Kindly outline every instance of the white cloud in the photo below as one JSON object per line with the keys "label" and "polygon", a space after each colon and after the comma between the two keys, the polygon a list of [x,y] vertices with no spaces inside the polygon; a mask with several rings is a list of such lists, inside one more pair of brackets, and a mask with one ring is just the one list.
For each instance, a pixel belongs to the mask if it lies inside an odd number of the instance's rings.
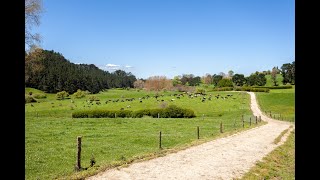
{"label": "white cloud", "polygon": [[128,65],[126,65],[125,68],[132,68],[132,66]]}
{"label": "white cloud", "polygon": [[112,64],[108,64],[106,65],[107,69],[112,70],[116,70],[120,68],[120,65]]}

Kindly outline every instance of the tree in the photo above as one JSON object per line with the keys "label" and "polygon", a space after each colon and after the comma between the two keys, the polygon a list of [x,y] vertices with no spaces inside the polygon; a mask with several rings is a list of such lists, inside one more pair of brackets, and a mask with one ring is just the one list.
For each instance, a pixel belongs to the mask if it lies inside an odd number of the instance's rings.
{"label": "tree", "polygon": [[146,81],[144,85],[145,89],[150,90],[157,90],[155,91],[164,90],[169,90],[171,89],[173,85],[172,86],[172,81],[164,76],[151,76],[153,77],[149,77]]}
{"label": "tree", "polygon": [[212,84],[212,76],[208,73],[206,74],[204,74],[206,75],[202,77],[203,83],[205,84],[209,84],[207,85]]}
{"label": "tree", "polygon": [[218,83],[223,77],[223,76],[214,74],[212,77],[213,81],[213,83],[216,87]]}
{"label": "tree", "polygon": [[231,80],[226,78],[223,78],[225,79],[221,79],[218,83],[217,86],[220,87],[233,87],[233,84]]}
{"label": "tree", "polygon": [[264,86],[266,83],[266,79],[264,74],[260,73],[260,74],[256,72],[256,73],[251,74],[250,76],[246,78],[246,81],[247,85],[252,86],[256,85],[259,86]]}
{"label": "tree", "polygon": [[232,78],[232,82],[237,86],[243,86],[246,82],[246,80],[243,74],[235,74]]}
{"label": "tree", "polygon": [[25,0],[25,44],[31,47],[35,42],[38,43],[40,42],[40,35],[37,33],[32,34],[31,30],[33,26],[39,26],[40,24],[40,15],[43,11],[42,0]]}
{"label": "tree", "polygon": [[228,75],[231,79],[234,74],[234,71],[230,70],[228,71]]}
{"label": "tree", "polygon": [[295,82],[295,61],[293,61],[292,64],[290,63],[283,64],[281,67],[281,73],[283,77],[283,84],[288,84],[286,83],[294,84]]}
{"label": "tree", "polygon": [[274,86],[278,86],[277,81],[277,76],[278,72],[277,68],[274,67],[272,70],[271,75],[271,79],[273,83]]}
{"label": "tree", "polygon": [[134,87],[134,88],[143,89],[144,87],[144,81],[140,79],[137,80],[133,83]]}
{"label": "tree", "polygon": [[227,76],[226,75],[224,72],[220,72],[219,75],[223,77]]}
{"label": "tree", "polygon": [[173,86],[175,86],[179,84],[182,84],[181,79],[180,81],[181,77],[182,76],[174,76],[173,81],[172,79]]}
{"label": "tree", "polygon": [[27,82],[31,79],[36,76],[41,72],[43,71],[44,67],[44,66],[42,63],[42,59],[44,58],[43,51],[41,48],[37,48],[36,46],[33,46],[30,51],[29,53],[25,53],[25,82]]}

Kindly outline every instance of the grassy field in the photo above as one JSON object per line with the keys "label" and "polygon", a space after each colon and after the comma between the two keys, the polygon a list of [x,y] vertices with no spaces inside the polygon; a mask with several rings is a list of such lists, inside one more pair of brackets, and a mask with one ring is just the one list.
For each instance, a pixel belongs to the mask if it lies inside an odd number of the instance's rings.
{"label": "grassy field", "polygon": [[[271,79],[271,75],[267,75],[265,76],[267,80],[265,87],[266,86],[273,86],[274,85]],[[277,74],[277,81],[279,86],[282,86],[283,85],[282,80],[283,80],[283,76],[281,74]]]}
{"label": "grassy field", "polygon": [[252,168],[242,177],[243,180],[250,179],[282,179],[291,180],[295,179],[295,138],[294,136],[295,134],[293,130],[284,144],[278,147],[265,157]]}
{"label": "grassy field", "polygon": [[[267,115],[271,114],[269,112],[271,111],[272,116],[276,115],[276,119],[288,121],[293,121],[295,116],[295,92],[294,85],[292,89],[270,89],[270,93],[264,93],[256,92],[257,99],[260,107],[263,112],[267,111]],[[279,118],[280,114],[282,118]]]}
{"label": "grassy field", "polygon": [[[46,94],[48,98],[40,99],[35,103],[28,103],[25,107],[25,127],[26,131],[25,146],[25,159],[26,179],[53,179],[57,178],[68,179],[83,177],[113,166],[128,163],[135,159],[153,157],[160,155],[164,152],[171,150],[177,150],[200,142],[204,142],[221,136],[219,130],[220,122],[223,122],[224,130],[224,135],[250,128],[248,123],[249,119],[252,115],[249,104],[249,95],[241,92],[211,92],[213,99],[210,101],[201,102],[200,97],[196,97],[192,99],[185,96],[178,99],[172,95],[179,92],[159,92],[164,96],[157,99],[164,99],[164,102],[158,101],[154,98],[155,92],[151,92],[132,90],[116,90],[112,89],[95,95],[87,95],[87,97],[80,99],[75,99],[55,100],[55,94]],[[132,118],[94,118],[75,119],[71,118],[72,112],[81,109],[97,109],[101,108],[105,109],[116,110],[123,108],[127,109],[127,105],[131,106],[130,110],[137,110],[147,108],[156,108],[167,105],[174,104],[181,107],[193,109],[198,117],[190,119],[161,119],[146,117],[138,119]],[[96,162],[95,166],[79,173],[74,172],[74,168],[76,160],[76,136],[82,136],[82,167],[89,167],[91,157],[95,158]],[[95,96],[100,99],[101,105],[86,102],[90,96]],[[158,145],[159,131],[162,131],[162,144],[163,150],[159,150]],[[233,94],[232,98],[224,99],[213,97],[218,94],[225,97],[228,94]],[[245,128],[242,128],[241,115],[243,115],[246,121]],[[26,88],[26,92],[43,93],[30,88]],[[138,98],[146,97],[148,94],[152,98],[146,99],[142,99],[142,103],[138,102]],[[200,140],[197,139],[197,126],[200,126]],[[128,101],[120,102],[127,98],[135,98],[135,101]],[[108,100],[115,100],[119,98],[119,102],[113,102]],[[255,127],[254,120],[251,127]]]}

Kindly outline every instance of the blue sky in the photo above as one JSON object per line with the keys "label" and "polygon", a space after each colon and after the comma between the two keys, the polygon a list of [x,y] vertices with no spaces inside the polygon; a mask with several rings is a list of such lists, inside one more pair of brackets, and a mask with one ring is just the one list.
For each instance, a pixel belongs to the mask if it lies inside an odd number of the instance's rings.
{"label": "blue sky", "polygon": [[100,68],[111,72],[115,69],[121,69],[132,73],[138,78],[146,78],[156,75],[162,75],[172,78],[177,75],[190,74],[201,77],[207,73],[213,74],[226,73],[230,70],[247,76],[256,71],[271,70],[273,66],[280,66],[285,63],[291,63],[295,58],[295,5],[293,0],[43,0],[44,11],[41,15],[41,23],[39,27],[34,27],[33,31],[41,34],[42,38],[41,48],[62,53],[66,59],[74,63],[94,64]]}

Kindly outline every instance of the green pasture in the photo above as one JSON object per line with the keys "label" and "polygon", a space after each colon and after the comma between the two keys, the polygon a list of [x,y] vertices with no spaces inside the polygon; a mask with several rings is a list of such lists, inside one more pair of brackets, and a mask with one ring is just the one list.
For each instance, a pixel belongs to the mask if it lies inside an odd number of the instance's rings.
{"label": "green pasture", "polygon": [[295,115],[295,92],[294,85],[292,89],[270,89],[270,93],[265,93],[255,92],[260,107],[262,111],[266,114],[270,116],[270,110],[271,112],[272,117],[276,116],[276,119],[288,121],[294,121]]}
{"label": "green pasture", "polygon": [[[178,92],[158,92],[160,96],[158,101],[153,97],[157,92],[150,92],[142,90],[121,90],[111,89],[94,95],[88,95],[81,99],[75,99],[70,95],[70,99],[56,100],[55,94],[46,94],[48,98],[40,99],[35,103],[26,103],[25,108],[25,179],[79,179],[96,173],[110,167],[131,162],[136,159],[147,157],[153,157],[170,150],[176,150],[225,135],[257,126],[249,105],[249,94],[241,92],[209,92],[206,97],[212,96],[212,100],[201,101],[201,97],[189,98],[185,95],[179,99],[173,94],[182,94]],[[189,119],[155,118],[146,117],[142,118],[89,118],[79,119],[71,118],[72,112],[81,109],[103,109],[118,110],[122,108],[132,110],[137,110],[147,108],[158,108],[172,104],[194,110],[197,117]],[[80,172],[75,172],[74,168],[76,161],[76,136],[82,136],[82,167],[89,167],[91,157],[95,158],[96,164],[92,167]],[[89,96],[96,96],[101,104],[97,106],[96,101],[88,102]],[[159,131],[162,131],[162,150],[159,149]],[[218,94],[224,98],[228,94],[233,95],[227,99],[215,99]],[[27,87],[25,92],[43,93]],[[243,128],[241,118],[243,114],[245,119],[245,128]],[[197,139],[197,125],[200,129],[200,139]],[[223,122],[223,134],[220,133],[220,122]],[[147,99],[138,100],[148,95],[151,97]],[[132,101],[126,101],[127,98],[136,98]],[[250,117],[252,121],[252,126],[249,125]],[[112,102],[118,98],[119,102]]]}

